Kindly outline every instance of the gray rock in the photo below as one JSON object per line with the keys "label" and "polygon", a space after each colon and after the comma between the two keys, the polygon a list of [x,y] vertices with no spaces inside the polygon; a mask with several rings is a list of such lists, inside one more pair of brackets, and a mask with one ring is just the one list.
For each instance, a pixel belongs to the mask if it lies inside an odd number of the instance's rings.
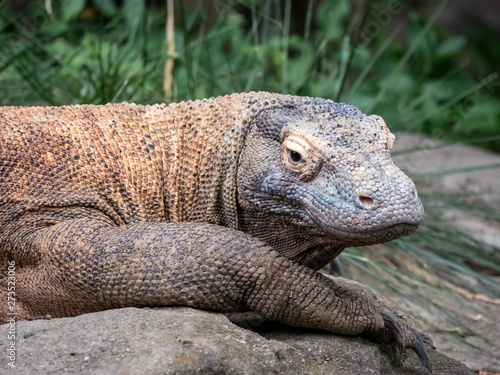
{"label": "gray rock", "polygon": [[[7,337],[8,325],[0,326],[0,373],[41,374],[141,374],[324,374],[352,375],[357,374],[429,374],[413,352],[408,352],[402,357],[396,356],[391,348],[363,337],[340,336],[324,332],[288,327],[271,322],[263,322],[260,318],[249,320],[239,315],[239,323],[249,325],[253,330],[245,329],[231,323],[225,315],[182,307],[146,309],[129,308],[106,311],[69,318],[18,322],[16,328],[16,371],[6,366],[8,349]],[[430,354],[435,374],[471,375],[471,371],[466,366],[431,349]],[[370,293],[353,281],[344,281],[352,286]],[[430,342],[430,336],[423,334],[424,341]],[[419,330],[419,323],[410,322]],[[238,320],[238,315],[233,315],[231,319]]]}

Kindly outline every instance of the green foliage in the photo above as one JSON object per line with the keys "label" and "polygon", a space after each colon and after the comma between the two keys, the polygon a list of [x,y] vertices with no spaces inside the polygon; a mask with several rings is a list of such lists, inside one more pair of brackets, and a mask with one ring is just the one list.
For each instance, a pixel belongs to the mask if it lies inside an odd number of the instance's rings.
{"label": "green foliage", "polygon": [[67,22],[68,22],[76,18],[81,12],[82,11],[86,1],[84,0],[66,0],[61,3],[61,17],[62,21]]}
{"label": "green foliage", "polygon": [[[6,2],[0,3],[0,87],[5,94],[0,99],[0,104],[45,103],[49,104],[100,103],[123,100],[144,103],[205,97],[239,91],[260,90],[323,97],[350,102],[365,111],[382,115],[394,130],[412,131],[460,139],[473,137],[498,136],[500,132],[500,111],[497,75],[475,76],[461,69],[468,41],[464,35],[452,35],[434,23],[443,6],[428,19],[413,13],[406,26],[397,26],[394,20],[402,10],[384,2],[375,2],[373,9],[351,9],[347,1],[313,1],[308,4],[304,30],[296,30],[297,16],[293,17],[294,1],[273,2],[228,0],[214,10],[204,2],[185,10],[183,2],[175,1],[175,56],[168,56],[165,40],[166,8],[149,6],[145,0],[125,0],[121,6],[114,0],[96,1],[49,1],[53,9],[45,8],[41,2],[31,2],[26,12],[13,14]],[[166,99],[163,91],[164,63],[167,58],[174,59],[174,95]],[[500,150],[500,139],[490,138],[480,145]],[[470,60],[477,61],[477,56],[469,50]],[[242,8],[250,12],[245,17]],[[401,30],[389,35],[389,30]]]}

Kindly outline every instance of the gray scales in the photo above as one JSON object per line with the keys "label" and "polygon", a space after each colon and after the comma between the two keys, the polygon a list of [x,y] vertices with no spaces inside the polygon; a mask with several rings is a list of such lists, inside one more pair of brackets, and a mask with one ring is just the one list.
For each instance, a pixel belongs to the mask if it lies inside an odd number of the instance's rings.
{"label": "gray scales", "polygon": [[[327,330],[336,333],[353,335],[364,333],[384,343],[394,343],[398,350],[413,349],[427,368],[431,368],[426,349],[419,335],[404,321],[372,299],[340,286],[316,271],[334,259],[346,247],[380,243],[413,233],[423,219],[423,208],[412,181],[393,164],[389,153],[395,139],[380,116],[367,116],[353,106],[322,99],[257,92],[237,94],[203,100],[145,106],[130,103],[52,107],[4,107],[0,109],[0,266],[4,271],[13,261],[16,266],[16,306],[18,319],[71,316],[121,307],[161,306],[187,306],[224,312],[251,311],[287,325]],[[2,271],[0,300],[7,301],[7,279]],[[1,304],[0,322],[7,320],[7,304]]]}

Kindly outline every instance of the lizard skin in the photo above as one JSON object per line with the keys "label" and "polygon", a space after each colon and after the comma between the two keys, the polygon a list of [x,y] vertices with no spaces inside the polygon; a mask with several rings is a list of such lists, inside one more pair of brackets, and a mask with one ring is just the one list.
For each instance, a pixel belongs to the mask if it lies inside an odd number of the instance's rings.
{"label": "lizard skin", "polygon": [[[0,109],[0,264],[3,270],[13,263],[16,268],[16,306],[18,319],[42,316],[62,317],[127,306],[186,306],[226,312],[251,311],[288,325],[321,329],[343,334],[367,333],[383,342],[396,342],[400,350],[413,349],[427,368],[431,369],[425,347],[415,330],[373,301],[336,285],[333,281],[315,271],[332,261],[345,247],[380,243],[413,233],[423,219],[423,208],[412,181],[392,163],[389,152],[395,139],[380,116],[367,116],[355,107],[323,99],[291,96],[259,92],[177,103],[146,106],[131,104],[85,105],[54,107],[4,107]],[[0,279],[0,300],[7,300],[7,278]],[[5,322],[9,313],[2,303],[0,321]]]}

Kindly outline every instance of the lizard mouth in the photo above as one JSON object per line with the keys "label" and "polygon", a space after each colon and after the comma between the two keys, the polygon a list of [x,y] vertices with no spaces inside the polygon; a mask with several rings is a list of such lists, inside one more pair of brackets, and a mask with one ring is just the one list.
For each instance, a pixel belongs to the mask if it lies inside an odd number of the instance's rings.
{"label": "lizard mouth", "polygon": [[381,226],[373,227],[360,227],[356,225],[346,225],[345,228],[340,228],[320,218],[317,217],[312,219],[318,227],[325,233],[325,232],[332,236],[335,243],[342,243],[348,246],[365,246],[383,243],[391,241],[400,237],[413,235],[419,226],[420,222],[410,223],[412,222],[404,222]]}
{"label": "lizard mouth", "polygon": [[409,236],[415,233],[419,225],[420,224],[400,223],[389,226],[386,228],[382,228],[371,232],[367,232],[366,234],[372,242],[371,244],[383,243],[391,241],[400,237]]}
{"label": "lizard mouth", "polygon": [[[342,242],[352,246],[360,246],[387,242],[403,236],[408,236],[414,233],[422,221],[424,213],[421,201],[417,198],[410,200],[394,202],[392,206],[380,206],[372,209],[374,203],[372,199],[365,198],[360,201],[364,206],[369,205],[370,207],[360,207],[356,204],[343,203],[345,204],[332,203],[330,197],[316,193],[314,201],[305,202],[303,208],[313,222],[323,233],[327,233],[338,243]],[[323,208],[319,211],[316,207]]]}
{"label": "lizard mouth", "polygon": [[415,224],[402,223],[400,224],[395,224],[388,227],[368,231],[358,232],[346,232],[334,228],[335,236],[344,241],[349,246],[365,246],[383,243],[391,241],[404,236],[409,236],[415,233],[419,225]]}

